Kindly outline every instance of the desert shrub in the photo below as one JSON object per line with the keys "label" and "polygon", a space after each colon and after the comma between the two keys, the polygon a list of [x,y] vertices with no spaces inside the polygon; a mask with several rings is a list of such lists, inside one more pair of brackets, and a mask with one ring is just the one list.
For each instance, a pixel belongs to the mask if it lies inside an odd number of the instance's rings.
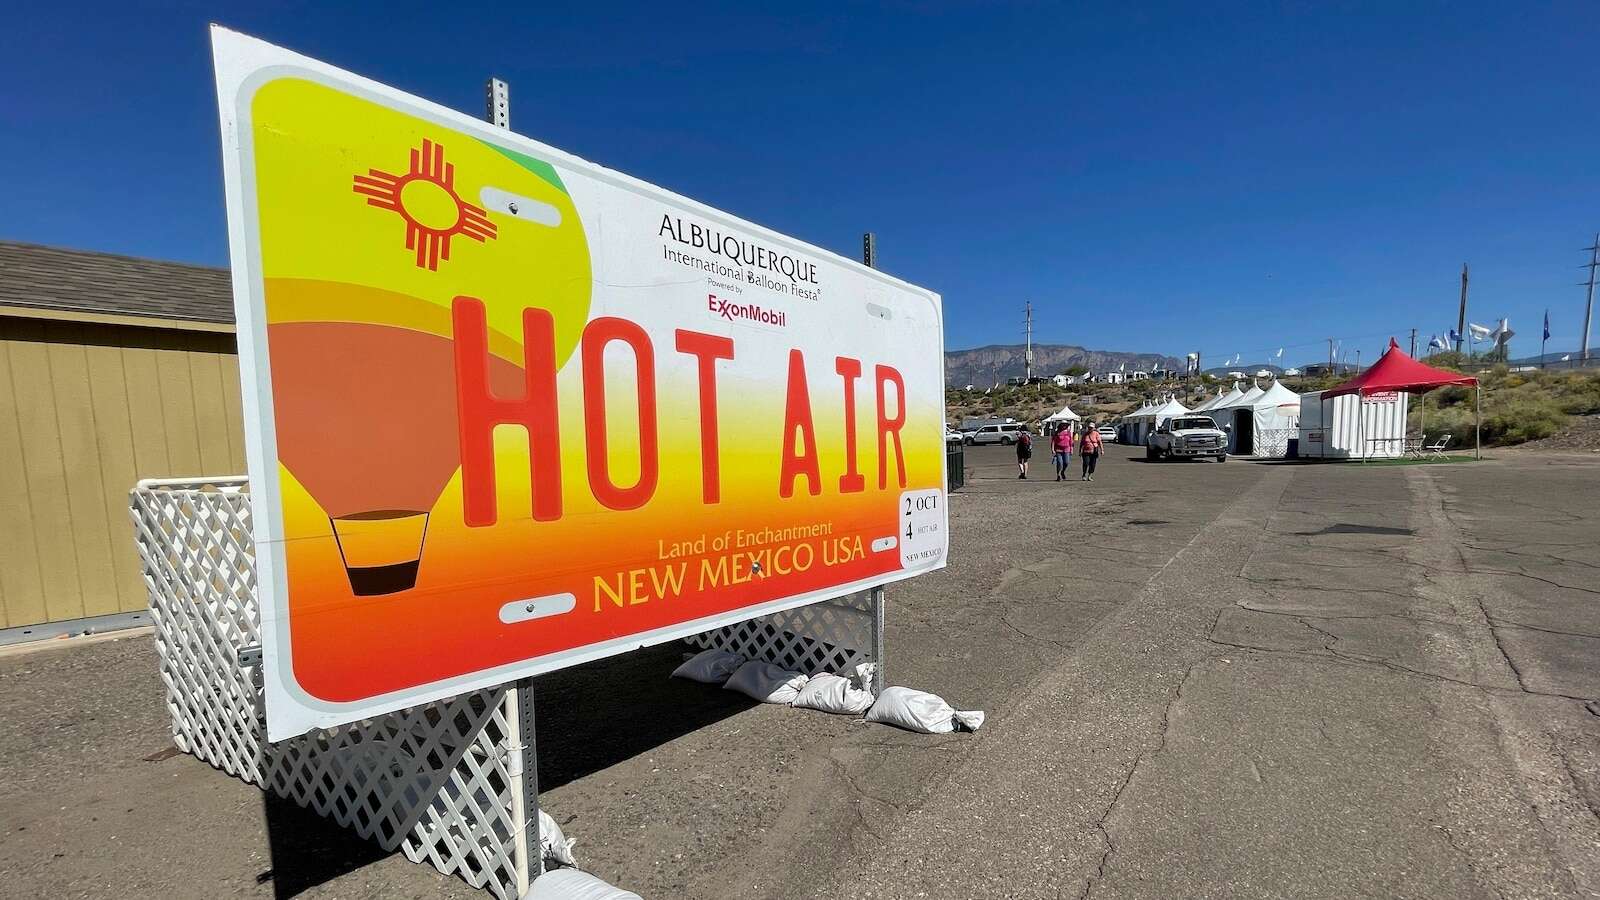
{"label": "desert shrub", "polygon": [[1552,393],[1557,403],[1564,412],[1575,415],[1586,415],[1600,413],[1600,375],[1590,374],[1569,373],[1552,383]]}
{"label": "desert shrub", "polygon": [[1485,443],[1496,445],[1510,445],[1547,437],[1557,432],[1566,424],[1567,416],[1554,402],[1546,401],[1502,406],[1493,413],[1486,415],[1484,421]]}
{"label": "desert shrub", "polygon": [[[1540,402],[1496,402],[1485,406],[1482,425],[1482,441],[1485,446],[1500,446],[1517,444],[1550,436],[1566,425],[1567,416],[1553,401]],[[1430,438],[1448,432],[1454,435],[1454,447],[1469,447],[1473,445],[1474,409],[1465,403],[1427,411],[1426,430]]]}
{"label": "desert shrub", "polygon": [[1449,386],[1433,391],[1429,396],[1429,401],[1441,409],[1464,404],[1471,407],[1474,396],[1474,391],[1471,387]]}

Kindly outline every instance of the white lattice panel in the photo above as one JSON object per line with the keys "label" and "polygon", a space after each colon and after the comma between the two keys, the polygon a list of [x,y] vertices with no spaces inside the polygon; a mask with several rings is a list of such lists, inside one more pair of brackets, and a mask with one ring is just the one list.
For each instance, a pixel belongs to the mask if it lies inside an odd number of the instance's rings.
{"label": "white lattice panel", "polygon": [[[243,477],[203,480],[143,481],[131,494],[132,517],[156,631],[156,642],[176,746],[222,770],[313,810],[392,850],[509,900],[526,888],[530,865],[525,824],[538,812],[521,801],[522,738],[517,688],[501,686],[276,743],[266,742],[261,670],[240,655],[260,647],[250,498]],[[852,671],[859,663],[878,662],[875,688],[882,685],[882,601],[869,592],[842,597],[724,627],[688,639],[697,646],[722,648],[807,673]]]}
{"label": "white lattice panel", "polygon": [[249,499],[243,478],[183,482],[142,482],[131,496],[135,534],[148,587],[161,670],[177,746],[224,771],[313,810],[370,839],[503,898],[516,898],[527,877],[519,804],[512,801],[520,755],[508,739],[514,688],[485,690],[281,742],[266,742],[259,666],[240,664],[240,652],[260,645]]}
{"label": "white lattice panel", "polygon": [[1288,454],[1288,443],[1291,438],[1297,437],[1298,429],[1259,429],[1254,436],[1254,456],[1260,458],[1286,458]]}
{"label": "white lattice panel", "polygon": [[805,674],[852,672],[858,663],[881,663],[880,631],[874,629],[875,610],[871,592],[861,592],[756,618],[699,634],[687,639],[692,646],[727,650],[751,659],[765,660]]}

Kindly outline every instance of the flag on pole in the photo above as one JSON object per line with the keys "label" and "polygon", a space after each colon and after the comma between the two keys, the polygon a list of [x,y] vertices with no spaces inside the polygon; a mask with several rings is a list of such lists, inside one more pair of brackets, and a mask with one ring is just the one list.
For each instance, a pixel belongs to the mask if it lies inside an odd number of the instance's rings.
{"label": "flag on pole", "polygon": [[1543,340],[1548,340],[1551,334],[1550,330],[1549,315],[1548,310],[1546,310],[1544,315],[1543,332]]}
{"label": "flag on pole", "polygon": [[1274,358],[1281,359],[1284,352],[1284,348],[1279,348]]}
{"label": "flag on pole", "polygon": [[1488,340],[1493,332],[1491,328],[1475,323],[1469,323],[1469,331],[1474,342]]}
{"label": "flag on pole", "polygon": [[1445,337],[1436,334],[1432,336],[1428,346],[1429,349],[1448,350],[1450,346]]}
{"label": "flag on pole", "polygon": [[1462,339],[1461,334],[1454,329],[1448,329],[1448,339],[1452,346],[1460,343]]}

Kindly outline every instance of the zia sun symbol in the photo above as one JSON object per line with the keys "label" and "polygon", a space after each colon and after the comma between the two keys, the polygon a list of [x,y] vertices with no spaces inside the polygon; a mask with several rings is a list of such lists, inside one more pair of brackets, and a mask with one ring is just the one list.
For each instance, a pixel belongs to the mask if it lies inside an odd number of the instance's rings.
{"label": "zia sun symbol", "polygon": [[397,212],[406,224],[406,249],[415,251],[417,267],[436,272],[440,261],[450,259],[450,241],[458,235],[481,242],[497,237],[497,226],[488,219],[484,209],[461,199],[453,187],[454,165],[444,161],[444,146],[424,138],[420,148],[410,150],[410,171],[396,175],[373,168],[367,174],[354,176],[353,192],[367,196],[367,205]]}

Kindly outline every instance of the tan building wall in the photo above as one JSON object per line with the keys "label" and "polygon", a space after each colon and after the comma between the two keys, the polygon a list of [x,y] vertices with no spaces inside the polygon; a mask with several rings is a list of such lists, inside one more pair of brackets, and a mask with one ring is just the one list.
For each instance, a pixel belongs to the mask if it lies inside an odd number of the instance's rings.
{"label": "tan building wall", "polygon": [[232,333],[0,316],[0,629],[147,608],[128,511],[128,492],[139,478],[242,474],[245,470],[238,365]]}

